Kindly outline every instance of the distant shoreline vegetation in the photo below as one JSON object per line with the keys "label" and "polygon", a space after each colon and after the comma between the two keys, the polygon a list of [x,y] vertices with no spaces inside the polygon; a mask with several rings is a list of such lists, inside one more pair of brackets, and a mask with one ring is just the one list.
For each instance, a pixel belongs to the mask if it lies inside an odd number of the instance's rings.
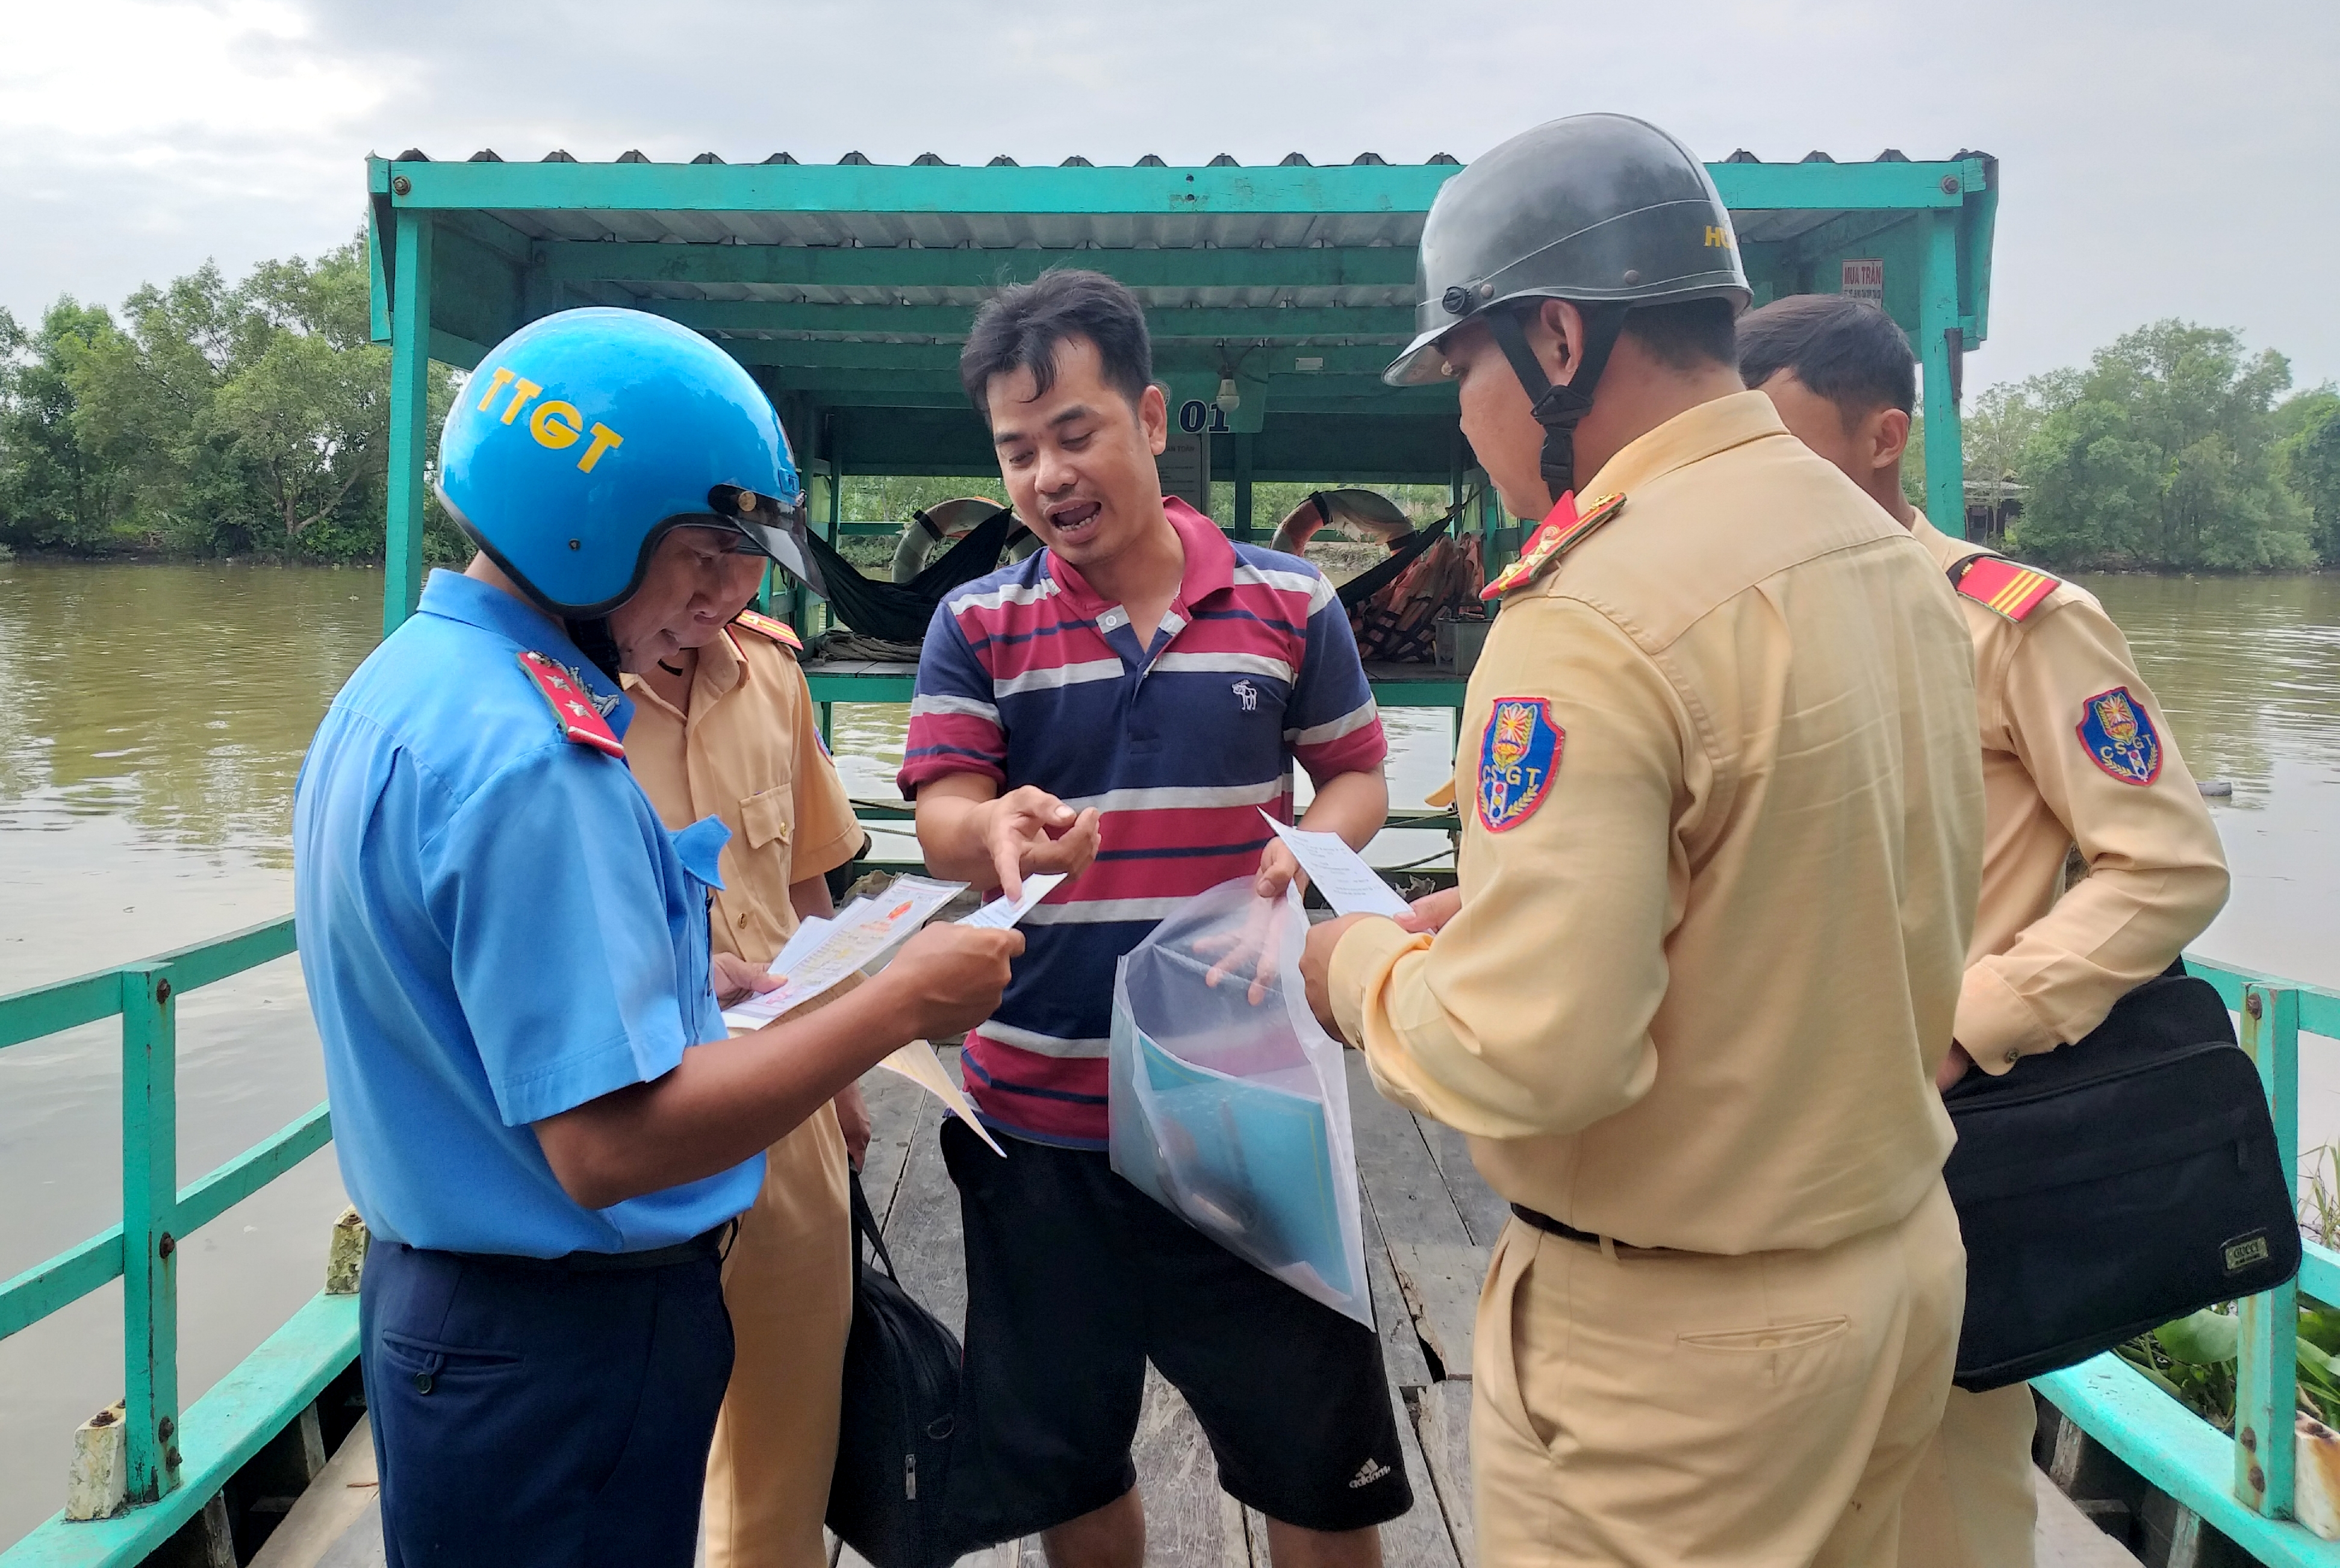
{"label": "distant shoreline vegetation", "polygon": [[[321,564],[378,562],[382,556],[390,351],[372,342],[363,233],[316,259],[263,263],[233,286],[213,263],[164,286],[141,287],[115,311],[63,297],[29,327],[0,308],[0,548],[30,557],[257,561]],[[2251,354],[2235,332],[2169,319],[2137,329],[2075,367],[1981,391],[1962,411],[1967,480],[2001,482],[2012,515],[2008,551],[2050,568],[2164,572],[2261,572],[2340,567],[2340,394],[2330,384],[2294,392],[2288,362],[2272,350]],[[846,516],[894,516],[943,496],[996,490],[976,480],[847,480]],[[426,504],[425,555],[442,561],[468,556],[468,545],[433,500]],[[432,366],[431,420],[435,430],[460,383],[453,369]],[[1909,490],[1922,497],[1921,442],[1913,436]],[[1437,511],[1409,492],[1409,511]],[[1263,539],[1275,514],[1256,515]]]}

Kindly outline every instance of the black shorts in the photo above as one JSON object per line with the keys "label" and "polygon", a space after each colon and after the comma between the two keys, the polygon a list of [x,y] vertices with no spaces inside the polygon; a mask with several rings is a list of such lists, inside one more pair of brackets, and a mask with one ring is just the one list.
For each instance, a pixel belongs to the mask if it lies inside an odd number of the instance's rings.
{"label": "black shorts", "polygon": [[1369,1527],[1403,1515],[1413,1505],[1376,1333],[1285,1285],[1215,1244],[1111,1172],[1107,1155],[1004,1138],[1003,1160],[954,1117],[941,1127],[942,1153],[961,1196],[968,1285],[965,1370],[949,1478],[950,1513],[971,1543],[994,1543],[1044,1531],[1115,1502],[1136,1482],[1130,1449],[1138,1426],[1148,1358],[1187,1401],[1210,1443],[1225,1491],[1274,1520],[1326,1533]]}

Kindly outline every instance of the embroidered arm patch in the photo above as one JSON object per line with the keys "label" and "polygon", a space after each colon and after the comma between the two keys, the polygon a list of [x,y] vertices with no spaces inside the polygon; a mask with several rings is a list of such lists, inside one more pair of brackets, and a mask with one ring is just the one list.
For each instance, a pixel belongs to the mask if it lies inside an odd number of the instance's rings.
{"label": "embroidered arm patch", "polygon": [[1477,781],[1476,810],[1481,825],[1490,832],[1505,832],[1530,819],[1546,798],[1564,749],[1565,732],[1552,719],[1547,698],[1497,698],[1493,703],[1483,736]]}
{"label": "embroidered arm patch", "polygon": [[2085,750],[2098,768],[2122,783],[2143,787],[2156,782],[2162,769],[2163,749],[2157,733],[2145,708],[2123,685],[2089,698],[2084,705],[2083,719],[2075,730]]}

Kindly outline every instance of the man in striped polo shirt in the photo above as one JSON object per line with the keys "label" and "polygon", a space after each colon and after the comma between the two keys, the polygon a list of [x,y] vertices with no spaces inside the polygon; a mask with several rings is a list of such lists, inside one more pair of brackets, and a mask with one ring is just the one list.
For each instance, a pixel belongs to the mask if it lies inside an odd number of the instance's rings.
{"label": "man in striped polo shirt", "polygon": [[965,1077],[978,1114],[1009,1140],[1002,1161],[955,1121],[943,1128],[943,1151],[962,1196],[969,1292],[965,1384],[950,1484],[951,1512],[982,1543],[1043,1533],[1053,1568],[1140,1568],[1145,1531],[1130,1455],[1148,1358],[1186,1398],[1211,1440],[1225,1489],[1267,1517],[1277,1568],[1369,1568],[1379,1562],[1378,1525],[1412,1506],[1376,1335],[1236,1258],[1111,1173],[1107,1156],[1106,1056],[1114,965],[1186,898],[1247,874],[1264,897],[1280,897],[1296,869],[1258,813],[1290,820],[1295,759],[1317,787],[1304,822],[1363,847],[1385,819],[1384,737],[1342,606],[1323,577],[1301,560],[1228,541],[1208,519],[1161,493],[1155,461],[1168,433],[1140,304],[1109,278],[1067,269],[1006,291],[978,313],[961,362],[964,384],[989,422],[1010,500],[1047,549],[955,591],[938,607],[925,644],[900,783],[915,800],[925,860],[936,873],[1016,891],[1026,874],[1076,872],[1025,918],[1027,949],[995,1016],[967,1038]]}

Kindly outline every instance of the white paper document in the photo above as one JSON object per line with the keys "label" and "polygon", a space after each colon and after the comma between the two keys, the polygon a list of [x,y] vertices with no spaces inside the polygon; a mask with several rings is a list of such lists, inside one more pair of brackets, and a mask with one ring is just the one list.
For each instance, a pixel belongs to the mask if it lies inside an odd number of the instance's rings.
{"label": "white paper document", "polygon": [[970,928],[1005,929],[1016,926],[1027,912],[1066,879],[1066,873],[1028,875],[1023,878],[1023,890],[1019,898],[1010,899],[1003,894],[957,923]]}
{"label": "white paper document", "polygon": [[906,939],[967,885],[902,876],[876,898],[862,897],[825,922],[808,918],[776,958],[768,970],[782,982],[777,988],[748,998],[723,1013],[726,1024],[736,1029],[753,1029],[818,997],[881,957]]}
{"label": "white paper document", "polygon": [[1406,914],[1411,907],[1363,860],[1362,857],[1336,834],[1304,830],[1277,821],[1264,811],[1260,813],[1297,859],[1300,866],[1338,915],[1373,914],[1395,917]]}
{"label": "white paper document", "polygon": [[[752,997],[724,1012],[725,1024],[735,1030],[751,1030],[818,997],[901,944],[967,885],[902,876],[875,898],[864,897],[829,918],[806,917],[768,969],[783,983],[772,991]],[[934,1094],[1004,1158],[1005,1151],[983,1126],[927,1040],[910,1041],[878,1064]],[[982,928],[1009,928],[1066,878],[1062,873],[1025,877],[1019,898],[996,898],[958,923]]]}

